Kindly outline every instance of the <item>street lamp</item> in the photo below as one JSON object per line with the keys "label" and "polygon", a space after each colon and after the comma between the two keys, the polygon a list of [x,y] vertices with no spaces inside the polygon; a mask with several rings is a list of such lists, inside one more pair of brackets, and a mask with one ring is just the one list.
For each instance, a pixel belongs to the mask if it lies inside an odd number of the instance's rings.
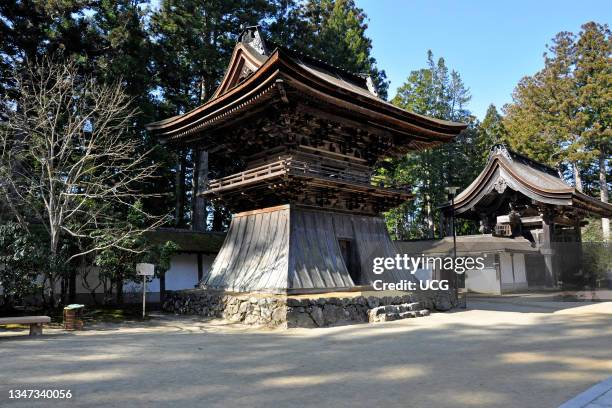
{"label": "street lamp", "polygon": [[[456,229],[455,216],[454,199],[458,191],[459,187],[455,186],[450,186],[445,188],[445,192],[446,191],[451,202],[451,215],[452,225],[453,247],[453,265],[455,265],[457,256]],[[459,279],[456,273],[454,278],[455,282],[455,286],[458,296],[459,292]],[[467,297],[465,300],[465,308],[467,308]]]}
{"label": "street lamp", "polygon": [[454,257],[455,259],[457,254],[456,247],[456,235],[455,218],[454,199],[459,187],[453,186],[449,187],[446,187],[445,190],[446,191],[451,202],[451,215],[452,225],[453,245]]}

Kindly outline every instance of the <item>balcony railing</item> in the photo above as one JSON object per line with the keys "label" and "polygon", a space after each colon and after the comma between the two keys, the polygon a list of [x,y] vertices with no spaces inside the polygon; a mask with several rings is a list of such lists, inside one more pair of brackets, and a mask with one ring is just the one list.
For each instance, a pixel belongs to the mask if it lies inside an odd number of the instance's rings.
{"label": "balcony railing", "polygon": [[292,158],[287,158],[260,166],[232,175],[210,181],[208,187],[210,191],[250,183],[284,174],[327,179],[367,185],[371,185],[371,178],[369,174],[353,170],[348,167],[342,168],[322,162],[310,162]]}

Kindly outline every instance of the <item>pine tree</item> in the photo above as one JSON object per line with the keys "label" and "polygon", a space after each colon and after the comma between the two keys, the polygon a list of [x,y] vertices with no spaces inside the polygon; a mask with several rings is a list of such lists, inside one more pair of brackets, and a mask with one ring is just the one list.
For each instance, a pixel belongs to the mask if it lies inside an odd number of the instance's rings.
{"label": "pine tree", "polygon": [[[385,168],[380,170],[380,174],[396,182],[414,186],[417,194],[414,200],[386,214],[387,223],[392,234],[398,239],[433,237],[441,235],[437,206],[448,200],[444,188],[453,185],[464,188],[481,169],[477,148],[478,133],[477,124],[466,106],[470,99],[469,91],[456,71],[449,71],[443,58],[435,60],[430,50],[427,56],[427,67],[410,73],[406,82],[399,89],[391,103],[404,109],[441,119],[465,122],[471,124],[454,142],[421,152],[411,153],[398,160],[387,163]],[[461,231],[468,231],[473,227],[467,223],[461,226]]]}
{"label": "pine tree", "polygon": [[[582,108],[578,117],[584,130],[585,144],[595,158],[595,172],[587,173],[586,180],[590,185],[594,178],[592,185],[596,188],[588,189],[590,193],[595,195],[598,188],[601,201],[608,202],[609,198],[609,187],[607,177],[609,170],[608,162],[612,153],[612,34],[608,26],[590,22],[583,25],[576,46],[576,61],[575,78],[578,89],[578,104]],[[610,224],[609,219],[603,218],[602,223],[603,238],[608,240],[610,236]]]}
{"label": "pine tree", "polygon": [[[164,0],[151,17],[151,33],[153,37],[153,70],[156,74],[159,97],[158,114],[160,118],[182,114],[206,102],[212,95],[223,75],[242,25],[255,25],[269,17],[274,9],[274,4],[261,0],[211,0],[207,1],[185,0]],[[175,175],[175,222],[177,226],[184,226],[193,216],[193,210],[197,207],[193,198],[197,180],[193,178],[193,174],[198,174],[198,163],[204,162],[205,152],[182,150],[177,153]],[[212,177],[220,170],[212,161],[210,167]],[[215,208],[214,217],[225,217],[221,208]],[[200,225],[206,215],[198,214],[196,222]],[[215,227],[223,224],[223,220],[217,220],[212,222]],[[185,188],[190,184],[194,185],[192,189]]]}
{"label": "pine tree", "polygon": [[367,25],[367,16],[363,10],[355,5],[354,0],[308,0],[302,4],[298,2],[289,3],[282,1],[278,10],[277,21],[269,25],[268,30],[273,40],[306,53],[331,64],[352,72],[370,76],[379,96],[385,100],[387,96],[388,84],[385,72],[377,67],[376,60],[372,55],[372,40],[366,35]]}
{"label": "pine tree", "polygon": [[57,2],[52,2],[45,0],[35,0],[26,2],[14,0],[3,0],[0,4],[0,95],[14,97],[17,92],[10,80],[12,70],[16,67],[21,66],[27,61],[37,61],[44,55],[53,55],[57,57],[61,54],[65,58],[76,58],[81,62],[101,51],[92,39],[91,25],[85,14],[85,2],[77,0],[69,0]]}
{"label": "pine tree", "polygon": [[508,135],[503,122],[503,116],[498,112],[496,107],[494,104],[490,104],[487,110],[484,118],[479,127],[479,136],[476,148],[482,153],[482,159],[485,163],[489,154],[489,149],[494,145],[498,143],[504,143],[507,141]]}
{"label": "pine tree", "polygon": [[[607,178],[612,136],[610,125],[612,114],[612,74],[610,32],[608,26],[590,22],[583,26],[578,36],[568,32],[561,32],[555,37],[544,58],[545,67],[534,75],[521,79],[513,94],[513,103],[506,106],[504,123],[509,135],[508,139],[512,147],[534,158],[557,168],[560,174],[573,182],[577,189],[593,195],[599,193],[601,199],[607,202],[609,188]],[[608,221],[603,220],[603,228],[609,232]]]}

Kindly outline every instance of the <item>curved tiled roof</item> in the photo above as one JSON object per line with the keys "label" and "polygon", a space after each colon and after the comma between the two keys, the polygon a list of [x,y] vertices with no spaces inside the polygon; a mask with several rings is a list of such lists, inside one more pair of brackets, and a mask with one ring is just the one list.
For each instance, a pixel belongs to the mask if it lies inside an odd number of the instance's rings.
{"label": "curved tiled roof", "polygon": [[239,42],[234,50],[231,61],[220,85],[211,100],[192,111],[147,125],[147,129],[155,133],[165,141],[177,142],[184,137],[195,132],[199,132],[231,117],[233,113],[245,110],[250,106],[259,104],[268,98],[280,97],[282,87],[290,87],[317,99],[349,111],[353,114],[361,115],[366,122],[376,123],[389,130],[404,134],[412,135],[422,143],[436,143],[450,140],[467,126],[464,124],[436,119],[401,109],[378,97],[368,89],[366,78],[335,67],[286,47],[277,46],[273,51],[261,53],[248,43]]}
{"label": "curved tiled roof", "polygon": [[[581,210],[606,217],[612,216],[612,204],[602,202],[579,191],[562,180],[554,169],[509,149],[503,145],[499,144],[492,147],[488,163],[476,179],[455,197],[454,208],[458,214],[471,210],[483,197],[494,189],[496,184],[501,183],[508,186],[513,190],[518,191],[535,201],[547,204],[581,208]],[[450,203],[446,203],[439,207],[444,210],[452,208]]]}

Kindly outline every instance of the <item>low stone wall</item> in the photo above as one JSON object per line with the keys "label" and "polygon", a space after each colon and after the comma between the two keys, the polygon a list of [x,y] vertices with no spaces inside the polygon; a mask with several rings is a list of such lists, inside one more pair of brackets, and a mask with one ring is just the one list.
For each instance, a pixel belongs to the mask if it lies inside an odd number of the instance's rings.
{"label": "low stone wall", "polygon": [[178,291],[169,291],[162,306],[163,310],[177,314],[186,314],[222,318],[232,322],[273,327],[320,327],[372,321],[370,310],[383,306],[419,303],[421,309],[445,311],[456,306],[456,297],[451,292],[412,292],[397,296],[354,296],[338,297],[333,294],[306,296],[286,296],[280,295],[231,293],[199,289]]}

